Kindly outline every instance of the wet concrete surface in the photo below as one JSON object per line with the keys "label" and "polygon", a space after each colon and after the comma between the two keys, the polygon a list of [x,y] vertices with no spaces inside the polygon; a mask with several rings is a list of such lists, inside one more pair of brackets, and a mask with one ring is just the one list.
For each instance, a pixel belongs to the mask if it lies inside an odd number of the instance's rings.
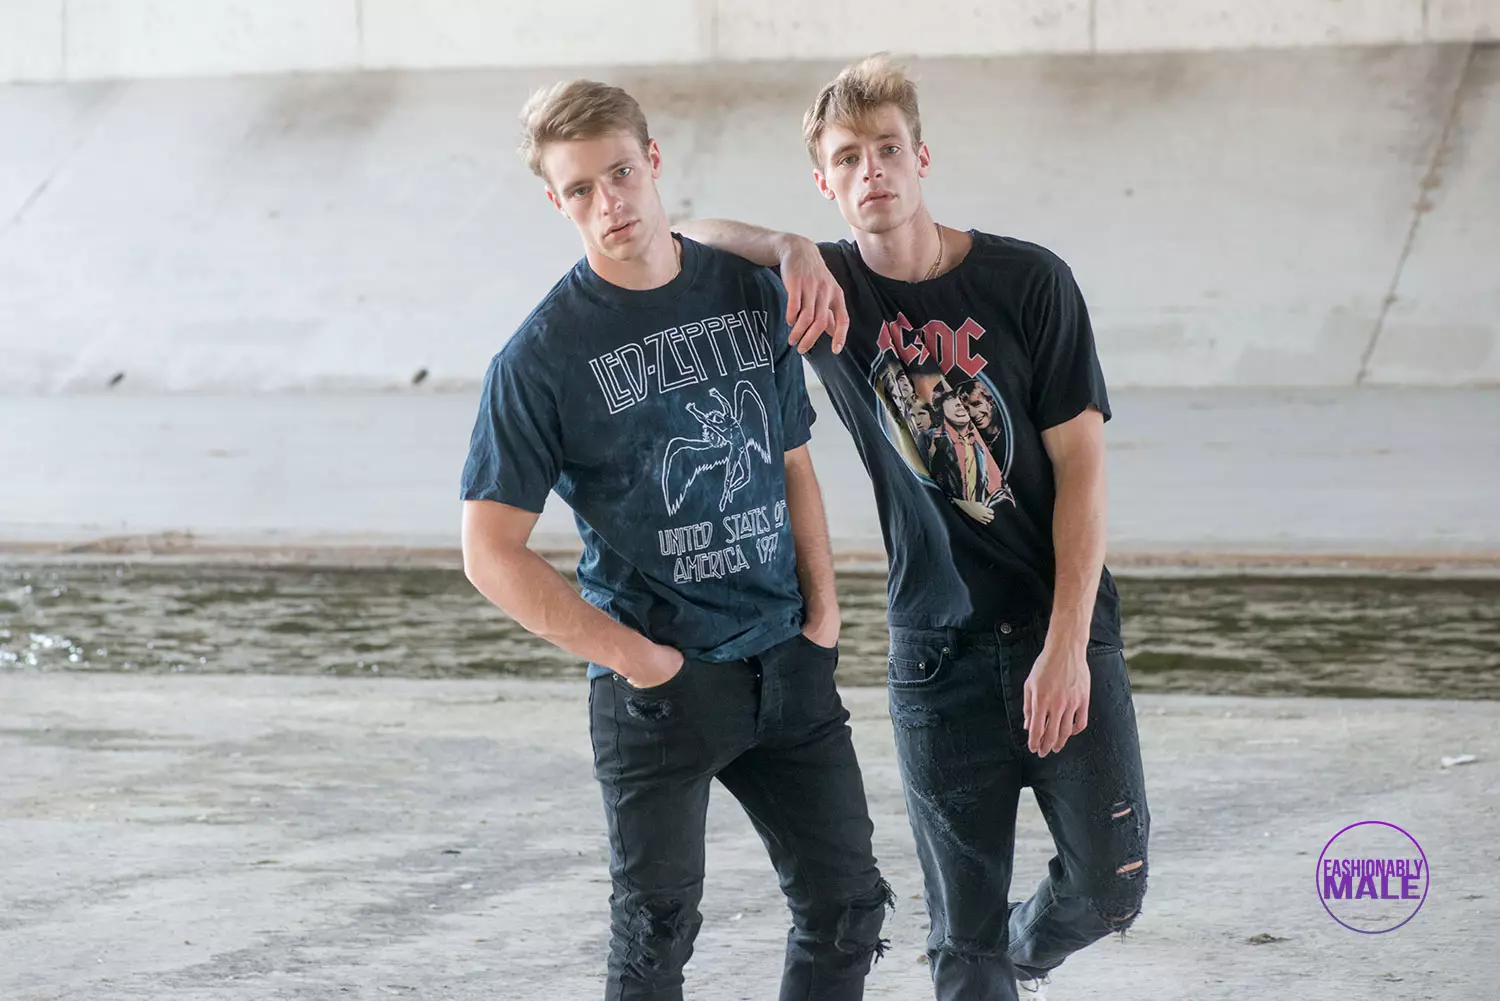
{"label": "wet concrete surface", "polygon": [[[607,912],[606,842],[587,738],[585,685],[580,681],[95,674],[28,670],[0,673],[0,997],[10,1001],[380,999],[567,1001],[600,997]],[[1500,703],[1480,701],[1249,698],[1139,693],[1137,703],[1153,825],[1146,909],[1125,939],[1109,938],[1072,957],[1054,976],[1053,1001],[1215,1001],[1487,998],[1500,973],[1493,935],[1500,907]],[[786,915],[762,846],[732,799],[716,790],[710,813],[705,923],[688,976],[699,1001],[773,998]],[[870,980],[870,998],[929,998],[919,877],[900,791],[882,690],[846,689],[876,825],[876,851],[899,899],[886,928],[893,946]],[[1334,923],[1319,904],[1312,877],[1323,844],[1345,825],[1370,818],[1398,824],[1419,839],[1434,873],[1427,899],[1413,921],[1386,935],[1359,935]],[[1053,850],[1032,798],[1023,795],[1012,898],[1030,893]],[[1442,755],[1474,754],[1475,762],[1444,769]]]}
{"label": "wet concrete surface", "polygon": [[[264,567],[107,562],[63,564],[0,564],[0,669],[134,672],[564,678],[580,676],[581,663],[531,636],[480,597],[457,569]],[[1223,694],[1376,696],[1500,699],[1500,580],[1486,578],[1132,575],[1121,580],[1128,661],[1136,690]],[[884,577],[850,572],[839,576],[844,617],[841,676],[847,685],[880,685],[885,681],[887,642]]]}

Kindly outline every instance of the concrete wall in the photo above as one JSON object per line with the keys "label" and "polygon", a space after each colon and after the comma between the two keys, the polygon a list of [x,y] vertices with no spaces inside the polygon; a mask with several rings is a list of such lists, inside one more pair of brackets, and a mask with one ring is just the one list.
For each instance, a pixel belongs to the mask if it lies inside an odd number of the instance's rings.
{"label": "concrete wall", "polygon": [[[1047,243],[1072,263],[1091,302],[1107,372],[1116,385],[1496,384],[1500,374],[1500,48],[1453,45],[1179,54],[920,61],[925,133],[936,159],[927,194],[939,219]],[[514,112],[530,89],[560,72],[532,70],[330,75],[0,87],[0,392],[102,391],[122,372],[117,391],[262,391],[409,388],[415,371],[428,369],[427,389],[468,384],[538,298],[578,256],[577,237],[514,155]],[[727,215],[832,239],[845,234],[835,210],[816,195],[797,131],[802,107],[838,63],[795,63],[597,70],[639,96],[666,153],[663,195],[674,217]]]}
{"label": "concrete wall", "polygon": [[1500,38],[1500,0],[1007,0],[1003,2],[928,0],[914,19],[905,0],[833,0],[815,5],[799,0],[575,0],[563,6],[544,0],[5,0],[0,3],[0,80],[44,81],[381,69],[672,64],[736,60],[837,59],[888,48],[927,57],[1036,53],[1115,52],[1468,41]]}

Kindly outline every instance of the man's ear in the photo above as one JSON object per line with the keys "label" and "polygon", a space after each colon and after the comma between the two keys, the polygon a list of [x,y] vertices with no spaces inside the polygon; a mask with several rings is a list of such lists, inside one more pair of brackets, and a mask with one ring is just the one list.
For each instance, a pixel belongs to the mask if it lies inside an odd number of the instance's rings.
{"label": "man's ear", "polygon": [[918,170],[918,177],[925,178],[928,174],[930,170],[931,158],[930,152],[925,142],[919,142],[917,148]]}
{"label": "man's ear", "polygon": [[656,140],[649,139],[646,149],[646,155],[651,167],[651,172],[653,179],[659,179],[661,176],[662,164],[662,155]]}
{"label": "man's ear", "polygon": [[827,180],[823,173],[819,169],[814,169],[813,173],[813,177],[820,192],[826,200],[835,200],[836,196],[832,188],[828,185]]}

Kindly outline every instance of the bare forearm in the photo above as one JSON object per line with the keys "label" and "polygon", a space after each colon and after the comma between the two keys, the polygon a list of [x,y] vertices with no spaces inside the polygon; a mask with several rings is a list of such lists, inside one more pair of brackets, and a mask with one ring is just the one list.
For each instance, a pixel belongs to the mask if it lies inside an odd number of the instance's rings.
{"label": "bare forearm", "polygon": [[471,582],[483,595],[530,632],[579,657],[629,676],[629,665],[641,661],[643,648],[651,641],[619,623],[580,597],[560,574],[540,556],[526,547],[495,548],[472,557],[466,552],[465,568]]}
{"label": "bare forearm", "polygon": [[693,220],[676,227],[691,239],[767,267],[777,267],[787,294],[788,341],[805,355],[825,333],[830,337],[833,353],[839,353],[845,344],[849,322],[844,293],[825,262],[818,244],[808,238],[729,220]]}
{"label": "bare forearm", "polygon": [[807,611],[808,625],[826,632],[836,639],[838,622],[840,617],[825,508],[815,472],[804,447],[788,455],[786,475],[787,504],[797,563],[797,575]]}
{"label": "bare forearm", "polygon": [[711,247],[731,253],[763,266],[772,267],[779,265],[789,241],[798,238],[788,234],[745,223],[729,220],[709,219],[705,220],[692,220],[678,225],[676,229],[691,239]]}
{"label": "bare forearm", "polygon": [[1053,531],[1056,560],[1056,575],[1049,641],[1079,648],[1086,648],[1106,548],[1107,526],[1106,522],[1107,490],[1103,467],[1101,463],[1078,463],[1078,468],[1062,468],[1057,471]]}

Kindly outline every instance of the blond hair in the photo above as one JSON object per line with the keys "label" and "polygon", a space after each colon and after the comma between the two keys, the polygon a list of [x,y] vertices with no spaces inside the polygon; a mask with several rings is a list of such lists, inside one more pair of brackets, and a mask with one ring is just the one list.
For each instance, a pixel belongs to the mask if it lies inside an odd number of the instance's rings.
{"label": "blond hair", "polygon": [[882,106],[895,105],[907,121],[914,144],[921,141],[921,128],[916,85],[903,66],[893,61],[886,52],[868,57],[843,69],[834,80],[825,86],[804,116],[803,132],[809,154],[815,165],[820,166],[818,145],[825,130],[831,124],[857,129],[868,116]]}
{"label": "blond hair", "polygon": [[571,141],[592,139],[615,132],[625,132],[635,136],[644,152],[650,141],[646,118],[638,103],[623,89],[591,80],[579,79],[564,82],[536,91],[524,105],[520,114],[523,129],[519,152],[532,172],[547,181],[542,165],[543,146],[550,142]]}

